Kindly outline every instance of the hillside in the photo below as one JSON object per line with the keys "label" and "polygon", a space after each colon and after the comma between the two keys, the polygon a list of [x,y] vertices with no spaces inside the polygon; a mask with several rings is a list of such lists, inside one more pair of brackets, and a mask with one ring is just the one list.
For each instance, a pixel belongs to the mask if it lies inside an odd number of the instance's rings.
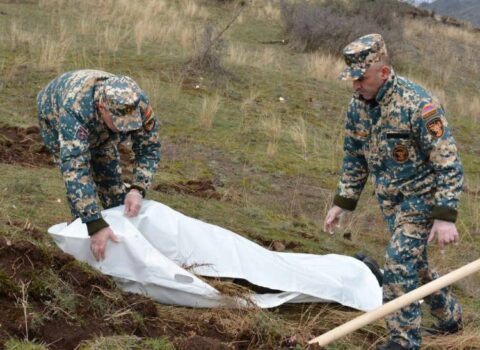
{"label": "hillside", "polygon": [[[229,229],[272,250],[303,253],[352,255],[361,250],[383,263],[388,236],[370,182],[355,212],[344,217],[335,235],[323,233],[323,220],[333,198],[342,161],[345,112],[352,93],[351,86],[335,79],[345,65],[338,51],[357,35],[380,31],[386,38],[397,72],[425,86],[442,100],[460,151],[465,170],[465,188],[457,225],[462,239],[442,253],[435,244],[430,247],[429,258],[442,275],[480,257],[480,33],[413,16],[410,6],[396,1],[345,0],[328,2],[318,1],[153,0],[79,1],[71,0],[39,1],[0,1],[0,287],[0,349],[53,349],[57,350],[130,349],[229,349],[250,350],[305,349],[308,340],[361,314],[336,304],[304,304],[284,306],[270,310],[194,309],[157,304],[145,297],[121,292],[110,279],[60,251],[46,231],[52,225],[70,220],[63,180],[41,142],[35,107],[36,93],[55,76],[68,70],[92,68],[132,76],[147,93],[161,124],[162,158],[147,198],[159,201],[189,216]],[[480,349],[480,278],[478,274],[455,284],[454,289],[464,308],[465,330],[455,336],[424,339],[425,349]],[[326,347],[330,349],[372,349],[385,340],[386,326],[380,320]],[[131,174],[130,154],[122,148],[126,182]],[[229,281],[210,281],[225,294],[234,287]],[[425,311],[424,326],[434,321]]]}
{"label": "hillside", "polygon": [[427,8],[432,10],[439,14],[446,16],[450,16],[473,24],[478,27],[480,27],[480,2],[476,0],[437,0],[430,3],[422,3],[421,7]]}

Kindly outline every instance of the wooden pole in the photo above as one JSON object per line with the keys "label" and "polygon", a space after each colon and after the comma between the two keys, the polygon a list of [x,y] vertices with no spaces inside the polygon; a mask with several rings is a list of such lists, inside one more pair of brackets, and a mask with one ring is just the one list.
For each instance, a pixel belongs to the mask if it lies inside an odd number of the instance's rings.
{"label": "wooden pole", "polygon": [[350,333],[390,314],[445,287],[477,272],[480,271],[480,258],[433,281],[428,283],[381,306],[327,332],[320,336],[309,341],[309,344],[317,343],[322,347]]}

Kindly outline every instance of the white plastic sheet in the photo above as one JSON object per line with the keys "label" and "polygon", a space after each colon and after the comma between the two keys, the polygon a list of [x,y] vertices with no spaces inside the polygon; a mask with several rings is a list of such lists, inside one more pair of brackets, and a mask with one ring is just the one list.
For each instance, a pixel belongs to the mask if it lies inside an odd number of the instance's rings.
{"label": "white plastic sheet", "polygon": [[153,201],[144,201],[140,214],[134,218],[128,218],[123,215],[123,206],[106,210],[102,214],[120,239],[120,243],[108,242],[105,261],[97,262],[90,251],[90,243],[86,228],[79,219],[68,225],[64,223],[52,226],[49,231],[57,244],[63,251],[113,277],[122,289],[147,295],[162,303],[195,307],[209,307],[246,305],[245,301],[224,297],[214,288],[195,275],[244,279],[255,285],[283,292],[266,294],[253,294],[252,301],[262,308],[274,307],[287,302],[336,302],[357,309],[367,311],[380,306],[382,301],[381,289],[371,271],[361,262],[354,258],[335,254],[323,255],[272,252],[230,231],[186,216],[160,203]]}

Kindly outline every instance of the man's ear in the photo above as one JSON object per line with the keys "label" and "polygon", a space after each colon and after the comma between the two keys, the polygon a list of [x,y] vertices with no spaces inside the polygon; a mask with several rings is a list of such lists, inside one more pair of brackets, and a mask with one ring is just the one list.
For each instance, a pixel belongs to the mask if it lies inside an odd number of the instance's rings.
{"label": "man's ear", "polygon": [[391,72],[391,70],[390,66],[386,65],[383,65],[381,68],[381,75],[382,79],[387,80]]}

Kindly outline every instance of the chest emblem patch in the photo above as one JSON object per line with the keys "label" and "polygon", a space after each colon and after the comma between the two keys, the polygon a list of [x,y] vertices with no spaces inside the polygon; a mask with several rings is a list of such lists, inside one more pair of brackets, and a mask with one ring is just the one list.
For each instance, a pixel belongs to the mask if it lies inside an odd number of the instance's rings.
{"label": "chest emblem patch", "polygon": [[436,118],[431,120],[426,124],[427,129],[432,136],[436,138],[439,138],[443,136],[444,132],[444,128],[442,120],[440,118]]}
{"label": "chest emblem patch", "polygon": [[403,163],[408,160],[409,154],[408,149],[405,145],[399,144],[397,144],[394,148],[392,152],[392,155],[393,159],[399,163]]}
{"label": "chest emblem patch", "polygon": [[76,131],[75,138],[76,138],[83,141],[87,140],[89,135],[87,130],[82,126],[79,126]]}

